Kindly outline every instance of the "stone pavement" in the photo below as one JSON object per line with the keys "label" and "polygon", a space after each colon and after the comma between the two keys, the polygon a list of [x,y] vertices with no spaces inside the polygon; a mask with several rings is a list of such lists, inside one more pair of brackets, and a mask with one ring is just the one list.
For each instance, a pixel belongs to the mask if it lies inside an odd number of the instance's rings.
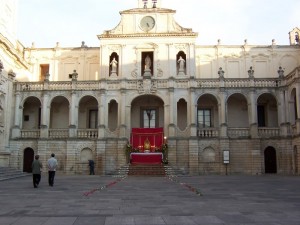
{"label": "stone pavement", "polygon": [[39,188],[33,189],[31,176],[0,182],[0,225],[7,225],[222,225],[300,225],[300,177],[294,176],[265,175],[257,176],[190,176],[168,177],[135,177],[131,176],[124,178],[109,176],[78,176],[56,175],[54,187],[48,186],[46,174],[44,172]]}

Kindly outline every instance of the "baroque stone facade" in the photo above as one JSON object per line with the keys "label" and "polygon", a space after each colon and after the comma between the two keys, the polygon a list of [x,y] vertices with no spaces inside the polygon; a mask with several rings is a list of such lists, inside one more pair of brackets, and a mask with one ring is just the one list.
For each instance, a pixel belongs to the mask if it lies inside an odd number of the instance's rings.
{"label": "baroque stone facade", "polygon": [[[299,174],[300,155],[299,151],[300,145],[300,66],[299,29],[295,28],[290,33],[290,45],[286,46],[276,45],[274,41],[268,46],[249,45],[245,40],[244,45],[228,46],[219,44],[211,46],[199,46],[195,44],[198,34],[190,29],[181,27],[174,19],[175,10],[160,8],[161,2],[156,0],[155,8],[150,0],[145,6],[144,1],[138,0],[138,8],[121,11],[121,21],[114,29],[105,31],[99,36],[100,47],[87,47],[83,42],[80,47],[64,48],[58,44],[53,48],[25,48],[18,42],[14,45],[2,35],[0,41],[1,60],[2,64],[0,90],[0,164],[12,166],[27,171],[34,154],[39,154],[41,160],[45,162],[53,151],[59,162],[59,171],[69,174],[88,174],[88,159],[95,160],[95,173],[100,174],[109,174],[128,163],[125,154],[126,143],[130,141],[131,129],[139,127],[163,127],[168,145],[168,161],[170,166],[177,168],[187,174],[261,174],[266,173]],[[229,151],[229,164],[224,164],[224,157]]]}

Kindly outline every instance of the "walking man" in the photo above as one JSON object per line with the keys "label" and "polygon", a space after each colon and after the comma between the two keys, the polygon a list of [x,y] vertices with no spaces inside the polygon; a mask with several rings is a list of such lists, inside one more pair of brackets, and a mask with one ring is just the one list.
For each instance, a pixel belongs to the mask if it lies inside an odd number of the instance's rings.
{"label": "walking man", "polygon": [[48,165],[48,180],[49,186],[53,186],[54,184],[54,180],[56,169],[58,164],[56,158],[55,160],[55,155],[53,152],[51,155],[51,158],[49,158],[47,163]]}
{"label": "walking man", "polygon": [[92,160],[88,160],[89,163],[90,175],[95,175],[94,170],[94,161]]}
{"label": "walking man", "polygon": [[39,155],[35,155],[35,158],[32,164],[32,170],[33,180],[33,184],[34,188],[37,188],[40,182],[41,178],[41,170],[43,166],[41,162],[39,160]]}

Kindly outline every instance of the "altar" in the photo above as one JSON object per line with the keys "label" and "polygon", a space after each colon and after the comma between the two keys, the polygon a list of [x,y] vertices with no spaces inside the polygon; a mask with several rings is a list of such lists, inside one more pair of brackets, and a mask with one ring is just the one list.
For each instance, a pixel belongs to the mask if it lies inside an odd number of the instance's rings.
{"label": "altar", "polygon": [[151,152],[147,153],[143,152],[144,153],[131,153],[130,156],[130,160],[131,164],[161,164],[163,159],[163,154],[160,152]]}
{"label": "altar", "polygon": [[135,149],[138,149],[139,152],[143,152],[147,151],[154,152],[158,149],[160,149],[164,141],[164,137],[163,128],[161,127],[159,128],[132,128],[131,134],[131,138],[130,142],[131,146]]}
{"label": "altar", "polygon": [[159,127],[161,128],[132,128],[130,144],[134,150],[135,151],[130,153],[130,163],[133,164],[161,164],[164,156],[162,152],[158,152],[160,151],[164,141],[164,137],[163,128]]}

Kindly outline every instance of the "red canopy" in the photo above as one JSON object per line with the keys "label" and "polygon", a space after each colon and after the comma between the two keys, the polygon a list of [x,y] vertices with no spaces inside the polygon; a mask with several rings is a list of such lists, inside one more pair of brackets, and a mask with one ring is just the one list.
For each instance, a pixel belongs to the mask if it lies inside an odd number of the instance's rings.
{"label": "red canopy", "polygon": [[147,138],[149,140],[151,147],[151,151],[154,151],[156,147],[157,148],[160,148],[163,143],[164,137],[163,128],[132,128],[131,137],[131,144],[133,148],[137,148],[141,150],[142,152],[144,149],[144,142]]}

